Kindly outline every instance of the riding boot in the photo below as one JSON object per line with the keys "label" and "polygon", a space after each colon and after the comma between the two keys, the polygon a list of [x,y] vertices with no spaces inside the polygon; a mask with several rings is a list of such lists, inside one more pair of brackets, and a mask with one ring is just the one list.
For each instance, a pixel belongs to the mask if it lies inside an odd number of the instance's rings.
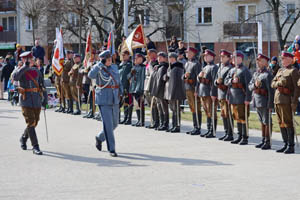
{"label": "riding boot", "polygon": [[223,118],[223,122],[225,133],[225,135],[220,138],[219,139],[219,140],[223,140],[227,137],[228,133],[228,118]]}
{"label": "riding boot", "polygon": [[261,147],[265,144],[266,138],[266,132],[265,134],[266,130],[266,127],[265,129],[266,125],[262,124],[261,124],[262,138],[262,142],[254,147],[259,148],[263,148]]}
{"label": "riding boot", "polygon": [[138,121],[134,124],[131,125],[134,126],[140,126],[140,122],[141,118],[140,119],[141,115],[139,114],[141,114],[140,110],[136,110],[137,117]]}
{"label": "riding boot", "polygon": [[59,108],[54,111],[57,112],[62,112],[62,108],[63,110],[62,104],[60,104]]}
{"label": "riding boot", "polygon": [[34,127],[29,127],[28,130],[28,134],[31,141],[31,143],[33,147],[33,154],[40,155],[44,154],[40,151],[38,141],[36,134],[35,129]]}
{"label": "riding boot", "polygon": [[128,106],[124,106],[124,118],[121,122],[120,120],[120,124],[123,124],[127,121],[128,117]]}
{"label": "riding boot", "polygon": [[165,132],[172,132],[170,131],[176,127],[176,116],[174,112],[172,114],[172,126]]}
{"label": "riding boot", "polygon": [[193,126],[194,128],[190,131],[186,132],[186,134],[191,134],[191,133],[196,131],[197,127],[197,120],[196,122],[197,118],[196,120],[196,115],[194,112],[192,115],[193,122]]}
{"label": "riding boot", "polygon": [[212,118],[211,117],[207,117],[207,131],[203,134],[199,135],[202,137],[204,137],[209,134],[210,134],[210,133],[212,129]]}
{"label": "riding boot", "polygon": [[288,148],[283,152],[286,154],[291,154],[295,153],[295,149],[294,148],[295,144],[294,139],[295,134],[294,132],[294,128],[287,128],[288,142]]}
{"label": "riding boot", "polygon": [[142,106],[141,111],[141,127],[144,127],[145,125],[145,108],[146,107]]}
{"label": "riding boot", "polygon": [[[190,133],[190,135],[200,135],[200,131],[198,127],[199,119],[197,123],[197,114],[195,113],[193,113],[193,116],[194,128]],[[199,115],[198,116],[199,118]]]}
{"label": "riding boot", "polygon": [[281,133],[284,144],[284,146],[280,149],[275,152],[281,153],[283,152],[287,149],[288,141],[288,137],[287,128],[280,128]]}
{"label": "riding boot", "polygon": [[128,115],[127,120],[123,123],[126,125],[131,125],[132,121],[132,116],[133,106],[129,106],[128,109]]}
{"label": "riding boot", "polygon": [[76,111],[72,114],[75,115],[80,115],[81,113],[79,102],[76,101]]}
{"label": "riding boot", "polygon": [[24,132],[20,139],[21,147],[23,150],[27,150],[27,144],[26,144],[28,137],[28,132],[27,127],[24,131]]}
{"label": "riding boot", "polygon": [[69,101],[69,108],[67,113],[70,114],[74,113],[73,112],[73,101],[71,98]]}
{"label": "riding boot", "polygon": [[242,141],[238,144],[243,145],[247,145],[248,143],[248,136],[247,135],[246,124],[242,124]]}
{"label": "riding boot", "polygon": [[230,123],[231,118],[227,118],[227,124],[228,130],[226,138],[224,138],[224,141],[233,141],[234,137],[233,139],[233,131],[231,125],[231,121]]}
{"label": "riding boot", "polygon": [[[217,124],[217,119],[214,119],[214,124],[211,125],[211,129],[209,134],[204,137],[207,138],[215,138],[216,136],[214,132],[215,129],[216,132]],[[214,127],[214,130],[213,129]]]}
{"label": "riding boot", "polygon": [[233,144],[238,144],[242,139],[242,134],[243,130],[241,129],[243,129],[243,125],[241,123],[237,123],[238,134],[237,132],[238,136],[239,137],[231,142]]}

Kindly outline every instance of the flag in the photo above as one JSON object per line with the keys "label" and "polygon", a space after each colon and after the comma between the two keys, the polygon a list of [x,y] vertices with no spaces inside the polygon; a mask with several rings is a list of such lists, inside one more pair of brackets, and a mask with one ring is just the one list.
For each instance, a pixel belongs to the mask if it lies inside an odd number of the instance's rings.
{"label": "flag", "polygon": [[115,54],[115,45],[114,41],[115,37],[114,39],[114,34],[113,29],[109,34],[107,48],[107,50],[109,50],[112,56],[113,55]]}
{"label": "flag", "polygon": [[138,25],[136,29],[131,33],[125,41],[122,48],[122,51],[128,50],[129,51],[131,55],[133,55],[133,51],[134,49],[146,47],[145,37],[143,27],[141,23],[140,25]]}
{"label": "flag", "polygon": [[91,29],[88,34],[87,39],[85,53],[84,63],[84,67],[88,67],[89,66],[91,62],[92,48],[91,32]]}
{"label": "flag", "polygon": [[64,57],[63,46],[63,42],[62,31],[57,28],[56,29],[56,44],[53,57],[52,60],[52,67],[55,73],[59,76],[60,76],[63,70]]}

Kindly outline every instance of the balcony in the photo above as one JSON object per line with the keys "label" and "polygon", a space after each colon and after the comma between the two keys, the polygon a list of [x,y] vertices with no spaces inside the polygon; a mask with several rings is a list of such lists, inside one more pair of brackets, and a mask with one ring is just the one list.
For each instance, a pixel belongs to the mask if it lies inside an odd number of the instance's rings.
{"label": "balcony", "polygon": [[257,27],[257,23],[246,23],[228,22],[224,22],[223,25],[223,33],[224,37],[250,37],[252,38],[257,36],[258,31]]}
{"label": "balcony", "polygon": [[0,12],[15,11],[16,11],[16,0],[0,0]]}
{"label": "balcony", "polygon": [[12,42],[16,42],[17,40],[17,36],[16,31],[8,31],[6,32],[0,32],[0,41],[1,43],[5,42],[3,43]]}

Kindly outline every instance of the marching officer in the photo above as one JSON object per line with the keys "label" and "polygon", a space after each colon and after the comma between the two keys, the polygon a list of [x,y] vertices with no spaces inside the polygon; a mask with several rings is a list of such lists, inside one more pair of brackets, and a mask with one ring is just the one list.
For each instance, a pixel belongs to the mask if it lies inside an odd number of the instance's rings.
{"label": "marching officer", "polygon": [[70,86],[70,78],[68,74],[72,68],[73,64],[74,66],[73,57],[73,51],[69,50],[67,50],[66,59],[67,57],[67,59],[64,64],[63,70],[61,76],[61,80],[63,92],[63,95],[67,101],[67,107],[68,107],[66,111],[65,112],[69,114],[73,113],[73,101]]}
{"label": "marching officer", "polygon": [[81,114],[80,103],[81,99],[82,83],[82,74],[79,73],[79,69],[81,68],[81,56],[78,54],[74,54],[74,59],[73,57],[74,63],[74,64],[68,74],[70,78],[70,87],[73,101],[74,99],[76,103],[76,111],[72,113],[74,114],[72,115],[79,115]]}
{"label": "marching officer", "polygon": [[[233,117],[237,122],[238,134],[238,138],[231,142],[233,144],[248,145],[248,131],[246,125],[246,114],[249,118],[250,111],[249,110],[249,106],[251,99],[251,92],[248,87],[248,85],[251,79],[251,74],[248,68],[243,65],[244,54],[240,51],[235,51],[232,57],[232,61],[235,67],[230,70],[225,80],[225,84],[229,89],[228,93],[229,104],[231,104],[232,114],[233,112]],[[247,109],[247,114],[246,112]]]}
{"label": "marching officer", "polygon": [[160,121],[160,126],[156,129],[159,131],[167,131],[169,128],[169,114],[168,103],[166,99],[164,98],[165,88],[166,79],[165,79],[167,71],[169,66],[167,58],[169,56],[164,52],[159,52],[158,55],[158,62],[159,64],[154,67],[156,72],[156,74],[152,90],[152,94],[157,98],[157,104]]}
{"label": "marching officer", "polygon": [[44,81],[41,73],[38,69],[34,67],[34,62],[32,54],[30,51],[28,51],[21,54],[20,57],[23,61],[24,65],[17,70],[13,75],[13,81],[19,81],[19,93],[21,94],[20,99],[20,104],[22,108],[22,113],[25,119],[27,126],[24,133],[20,139],[22,149],[24,150],[28,149],[26,143],[29,136],[33,147],[33,154],[40,155],[44,154],[40,150],[36,133],[35,129],[38,123],[40,115],[41,110],[41,106],[46,107],[47,103],[47,93],[45,90]]}
{"label": "marching officer", "polygon": [[[199,82],[198,91],[198,96],[201,97],[203,107],[205,111],[207,118],[207,132],[201,135],[201,137],[212,138],[216,137],[214,131],[216,131],[217,123],[217,112],[216,114],[217,106],[217,88],[214,84],[214,80],[216,79],[218,68],[218,66],[214,64],[214,59],[216,55],[212,50],[206,49],[204,55],[204,60],[207,64],[202,70],[199,74],[197,78]],[[214,122],[212,125],[212,120],[214,120]],[[214,119],[211,118],[214,117]]]}
{"label": "marching officer", "polygon": [[190,131],[187,132],[187,134],[196,135],[200,135],[201,131],[202,116],[201,109],[201,103],[200,99],[196,93],[196,89],[195,91],[197,80],[197,76],[202,69],[202,68],[199,62],[197,61],[196,56],[198,52],[198,50],[192,47],[189,47],[187,51],[187,58],[188,60],[185,65],[185,73],[183,77],[186,93],[186,95],[190,109],[193,115],[193,125],[194,129]]}
{"label": "marching officer", "polygon": [[299,89],[297,86],[297,82],[299,78],[298,70],[293,67],[294,60],[293,62],[294,55],[288,52],[282,52],[281,56],[282,62],[282,66],[277,73],[272,82],[271,87],[275,89],[275,94],[274,98],[275,110],[277,114],[279,124],[284,144],[284,147],[276,151],[279,152],[283,152],[287,154],[295,153],[294,147],[295,143],[294,144],[295,131],[294,133],[293,116],[297,108],[299,93]]}
{"label": "marching officer", "polygon": [[254,74],[250,82],[249,86],[249,90],[253,92],[253,101],[254,107],[256,107],[260,122],[261,122],[262,138],[262,142],[255,147],[260,148],[264,150],[271,149],[271,141],[270,143],[271,138],[270,136],[271,134],[269,130],[273,127],[271,127],[272,122],[270,117],[269,119],[270,111],[271,113],[274,106],[274,91],[271,87],[271,84],[273,77],[272,73],[267,69],[268,65],[269,58],[265,55],[261,54],[258,54],[257,61],[258,69]]}
{"label": "marching officer", "polygon": [[109,50],[105,50],[99,55],[101,60],[98,64],[94,65],[88,75],[92,79],[96,79],[97,88],[96,89],[96,104],[99,105],[101,114],[103,121],[103,130],[96,137],[96,147],[100,152],[102,149],[102,144],[106,139],[107,148],[113,158],[118,156],[115,150],[115,145],[114,130],[118,125],[119,121],[119,108],[120,94],[123,94],[122,88],[120,84],[120,78],[118,69],[118,65],[112,64],[112,57]]}
{"label": "marching officer", "polygon": [[135,64],[134,66],[129,73],[127,78],[130,83],[129,90],[129,94],[133,96],[135,101],[137,118],[139,120],[134,124],[132,124],[132,126],[141,127],[143,127],[145,122],[145,117],[144,98],[143,99],[144,91],[145,71],[145,65],[143,64],[144,58],[143,54],[137,53],[135,56]]}
{"label": "marching officer", "polygon": [[124,124],[127,125],[131,124],[132,115],[133,105],[133,100],[132,96],[129,92],[129,87],[128,74],[130,74],[132,67],[132,63],[130,60],[130,55],[129,51],[126,51],[122,52],[122,61],[119,67],[120,78],[123,88],[123,93],[124,91],[123,98],[123,102],[120,102],[120,109],[123,105],[124,109],[124,118],[121,122],[120,120],[120,124]]}
{"label": "marching officer", "polygon": [[233,140],[233,131],[231,125],[232,120],[232,116],[229,113],[229,109],[230,109],[229,105],[227,101],[228,89],[224,82],[226,77],[228,73],[232,68],[232,66],[230,62],[231,58],[231,52],[223,49],[220,52],[220,63],[216,78],[214,82],[215,86],[217,86],[218,90],[218,99],[220,106],[221,112],[221,116],[223,120],[224,129],[225,131],[225,135],[218,140],[231,141]]}
{"label": "marching officer", "polygon": [[177,61],[177,54],[173,52],[169,53],[169,57],[170,67],[168,68],[166,81],[165,90],[165,98],[169,101],[171,112],[172,110],[172,126],[168,131],[168,132],[175,133],[180,132],[180,116],[181,118],[180,111],[180,102],[184,100],[185,100],[185,92],[184,83],[182,79],[182,77],[184,74],[184,67],[182,63]]}

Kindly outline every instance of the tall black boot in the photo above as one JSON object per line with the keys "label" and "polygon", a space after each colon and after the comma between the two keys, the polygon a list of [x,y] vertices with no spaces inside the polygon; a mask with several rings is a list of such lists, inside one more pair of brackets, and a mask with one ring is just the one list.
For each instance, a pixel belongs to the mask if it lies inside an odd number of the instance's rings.
{"label": "tall black boot", "polygon": [[159,119],[158,117],[159,121],[159,125],[156,129],[155,127],[155,130],[159,130],[163,128],[164,122],[164,115],[162,113],[158,113]]}
{"label": "tall black boot", "polygon": [[242,124],[242,132],[243,130],[242,135],[242,141],[238,144],[243,145],[247,145],[248,143],[248,139],[246,127],[246,124]]}
{"label": "tall black boot", "polygon": [[262,142],[254,147],[259,148],[260,148],[265,144],[266,138],[266,129],[264,124],[261,124],[261,127],[262,131],[261,129],[262,133]]}
{"label": "tall black boot", "polygon": [[207,131],[205,133],[200,135],[201,137],[205,137],[206,135],[210,134],[210,133],[212,129],[212,118],[208,117],[207,118]]}
{"label": "tall black boot", "polygon": [[214,124],[211,125],[211,129],[209,134],[204,137],[209,138],[215,138],[216,136],[213,130],[213,128],[214,128],[216,132],[217,124],[217,119],[214,119]]}
{"label": "tall black boot", "polygon": [[62,104],[60,104],[59,108],[54,111],[57,112],[62,112],[62,108],[63,110]]}
{"label": "tall black boot", "polygon": [[61,104],[61,110],[57,111],[59,112],[63,112],[64,114],[66,105],[65,100],[63,97],[63,100]]}
{"label": "tall black boot", "polygon": [[141,111],[141,126],[144,127],[145,125],[145,108],[146,107],[142,106]]}
{"label": "tall black boot", "polygon": [[140,123],[140,119],[141,121],[140,116],[141,113],[140,110],[136,110],[137,117],[138,121],[134,124],[131,125],[134,126],[138,126]]}
{"label": "tall black boot", "polygon": [[265,142],[263,146],[261,148],[262,150],[266,150],[271,149],[271,141],[269,127],[268,125],[265,125]]}
{"label": "tall black boot", "polygon": [[233,144],[238,144],[242,139],[242,135],[243,129],[242,131],[243,128],[241,123],[237,123],[238,134],[237,132],[238,136],[239,137],[231,142]]}
{"label": "tall black boot", "polygon": [[[195,113],[193,113],[193,120],[194,128],[190,133],[190,135],[200,135],[200,130],[198,126],[198,122],[199,124],[200,118],[197,122],[197,114]],[[198,116],[199,118],[199,115]],[[200,127],[200,124],[199,125]]]}
{"label": "tall black boot", "polygon": [[172,115],[172,127],[171,127],[165,132],[171,132],[177,125],[175,124],[177,124],[176,120],[177,120],[175,112],[173,112]]}
{"label": "tall black boot", "polygon": [[26,144],[28,137],[28,132],[27,127],[24,131],[24,132],[20,139],[21,147],[23,150],[27,150],[27,144]]}
{"label": "tall black boot", "polygon": [[67,112],[69,114],[73,114],[73,101],[71,98],[69,101],[69,108]]}
{"label": "tall black boot", "polygon": [[223,123],[224,127],[225,135],[218,139],[220,140],[224,140],[228,135],[228,128],[229,130],[228,123],[228,118],[223,118]]}
{"label": "tall black boot", "polygon": [[31,143],[33,147],[33,154],[40,155],[44,154],[40,151],[38,141],[36,134],[35,129],[34,127],[29,127],[28,130],[28,134],[31,141]]}
{"label": "tall black boot", "polygon": [[[228,130],[226,138],[224,138],[224,141],[233,141],[234,137],[233,139],[233,132],[230,121],[228,120],[232,120],[230,118],[227,118],[227,122]],[[233,119],[232,121],[232,125],[233,123]]]}
{"label": "tall black boot", "polygon": [[295,153],[294,145],[295,147],[294,137],[295,133],[294,132],[294,128],[285,128],[287,129],[288,141],[288,148],[283,152],[286,154],[291,154]]}
{"label": "tall black boot", "polygon": [[[179,117],[177,113],[175,113],[174,121],[173,125],[174,127],[169,131],[172,133],[179,133],[180,131],[180,119],[181,121],[180,116],[180,111],[179,113]],[[173,123],[173,118],[172,121]]]}
{"label": "tall black boot", "polygon": [[191,133],[196,131],[197,127],[197,120],[196,122],[197,118],[196,120],[196,114],[194,113],[192,113],[193,126],[194,128],[190,131],[186,132],[186,134],[191,134]]}
{"label": "tall black boot", "polygon": [[76,111],[72,114],[75,115],[80,115],[81,114],[80,105],[79,107],[79,102],[76,101]]}
{"label": "tall black boot", "polygon": [[281,133],[284,144],[284,146],[280,149],[275,152],[281,153],[283,152],[287,149],[288,141],[288,136],[287,129],[285,128],[280,128]]}
{"label": "tall black boot", "polygon": [[127,121],[128,117],[128,106],[124,106],[124,118],[121,122],[120,120],[120,124],[123,124]]}
{"label": "tall black boot", "polygon": [[132,116],[133,106],[132,105],[128,107],[128,115],[127,120],[123,123],[126,125],[131,125],[132,121]]}

